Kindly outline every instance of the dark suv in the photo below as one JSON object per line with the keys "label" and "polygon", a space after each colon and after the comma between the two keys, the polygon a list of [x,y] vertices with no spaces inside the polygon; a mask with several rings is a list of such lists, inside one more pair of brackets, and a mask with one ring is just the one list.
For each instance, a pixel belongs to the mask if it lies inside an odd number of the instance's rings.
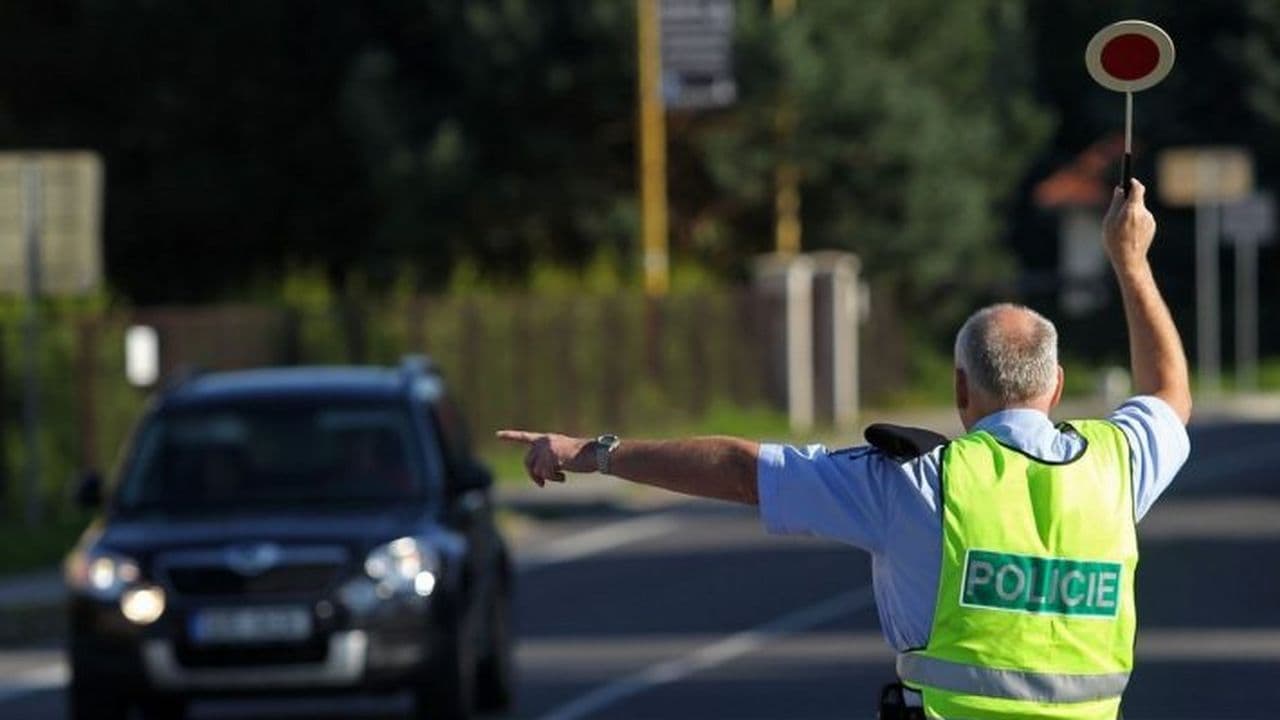
{"label": "dark suv", "polygon": [[458,411],[428,361],[410,358],[399,368],[289,368],[197,375],[158,396],[140,423],[109,496],[91,475],[80,488],[81,503],[106,507],[65,562],[70,601],[70,705],[72,718],[124,718],[134,706],[147,718],[179,718],[194,696],[412,690],[417,717],[458,718],[508,705],[513,684],[509,614],[512,575],[506,547],[495,527],[489,492],[491,474],[473,458]]}

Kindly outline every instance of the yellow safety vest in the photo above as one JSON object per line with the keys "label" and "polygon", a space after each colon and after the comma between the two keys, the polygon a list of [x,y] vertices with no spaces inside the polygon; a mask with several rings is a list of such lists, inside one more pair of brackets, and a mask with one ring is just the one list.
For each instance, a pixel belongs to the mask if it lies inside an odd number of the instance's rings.
{"label": "yellow safety vest", "polygon": [[942,458],[943,547],[940,580],[928,646],[898,656],[897,671],[906,686],[921,692],[927,717],[970,720],[1009,720],[1031,718],[1115,720],[1132,665],[1136,622],[1133,587],[1138,555],[1135,532],[1128,443],[1120,428],[1106,421],[1079,421],[1068,424],[1085,440],[1086,448],[1076,459],[1056,464],[1032,458],[1000,443],[986,431],[973,432],[949,443]]}

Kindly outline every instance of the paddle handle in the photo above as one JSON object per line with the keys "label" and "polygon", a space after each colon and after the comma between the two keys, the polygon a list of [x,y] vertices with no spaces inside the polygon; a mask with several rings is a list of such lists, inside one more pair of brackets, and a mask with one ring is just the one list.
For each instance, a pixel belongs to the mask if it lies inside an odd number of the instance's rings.
{"label": "paddle handle", "polygon": [[1121,172],[1122,176],[1121,185],[1125,198],[1129,195],[1132,176],[1132,137],[1133,115],[1133,92],[1125,92],[1125,109],[1124,154],[1122,160]]}

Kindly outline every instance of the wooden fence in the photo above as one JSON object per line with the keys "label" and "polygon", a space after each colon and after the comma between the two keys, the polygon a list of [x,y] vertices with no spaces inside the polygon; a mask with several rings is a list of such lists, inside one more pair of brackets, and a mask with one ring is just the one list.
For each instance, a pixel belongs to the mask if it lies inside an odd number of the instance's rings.
{"label": "wooden fence", "polygon": [[[123,335],[129,324],[147,324],[158,330],[164,373],[171,376],[187,368],[221,370],[273,365],[330,364],[396,364],[406,353],[427,353],[439,364],[464,406],[478,435],[499,426],[552,427],[570,432],[657,427],[701,417],[712,407],[759,408],[777,399],[769,387],[761,317],[767,309],[746,289],[671,296],[655,302],[633,294],[593,296],[468,295],[412,298],[393,303],[305,309],[241,305],[151,308],[72,318],[49,313],[40,336],[41,480],[46,508],[61,507],[83,468],[109,469],[150,394],[127,385],[124,374]],[[22,345],[19,325],[0,325],[0,497],[10,519],[20,504],[26,461],[22,430]]]}

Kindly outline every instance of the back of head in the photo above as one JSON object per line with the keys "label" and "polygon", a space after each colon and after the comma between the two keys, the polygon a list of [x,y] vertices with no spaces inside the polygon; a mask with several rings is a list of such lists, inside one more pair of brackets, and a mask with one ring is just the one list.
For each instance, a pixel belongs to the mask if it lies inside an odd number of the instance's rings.
{"label": "back of head", "polygon": [[1055,391],[1058,376],[1057,331],[1051,322],[1031,309],[1010,302],[985,307],[969,317],[958,332],[955,345],[955,363],[964,373],[970,385],[1004,406],[1018,405],[1044,396]]}

